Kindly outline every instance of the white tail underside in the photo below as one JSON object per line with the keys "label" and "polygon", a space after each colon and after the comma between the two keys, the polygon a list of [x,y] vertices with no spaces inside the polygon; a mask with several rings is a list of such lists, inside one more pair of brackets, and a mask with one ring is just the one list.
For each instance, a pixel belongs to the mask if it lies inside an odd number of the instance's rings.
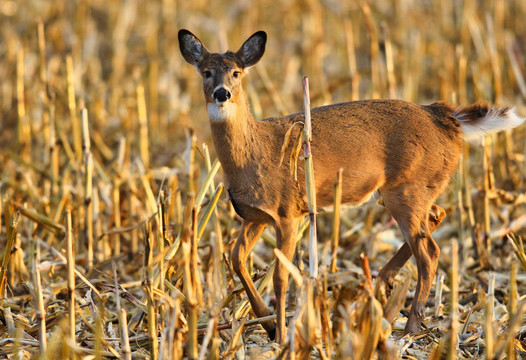
{"label": "white tail underside", "polygon": [[464,139],[471,142],[478,142],[485,136],[491,133],[506,130],[512,129],[522,124],[526,119],[518,116],[516,112],[515,108],[510,108],[504,112],[500,109],[491,107],[485,116],[475,121],[471,120],[466,121],[465,116],[462,112],[454,113],[454,115],[461,124],[463,132]]}

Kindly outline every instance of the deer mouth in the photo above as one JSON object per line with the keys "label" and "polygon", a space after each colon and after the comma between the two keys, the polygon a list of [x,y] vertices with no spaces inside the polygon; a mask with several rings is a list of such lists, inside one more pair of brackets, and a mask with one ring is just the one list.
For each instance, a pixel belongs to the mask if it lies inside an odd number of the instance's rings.
{"label": "deer mouth", "polygon": [[217,102],[209,102],[207,105],[208,114],[210,122],[222,122],[227,121],[235,117],[236,109],[236,104],[232,102],[227,100],[228,101],[221,102],[215,101]]}

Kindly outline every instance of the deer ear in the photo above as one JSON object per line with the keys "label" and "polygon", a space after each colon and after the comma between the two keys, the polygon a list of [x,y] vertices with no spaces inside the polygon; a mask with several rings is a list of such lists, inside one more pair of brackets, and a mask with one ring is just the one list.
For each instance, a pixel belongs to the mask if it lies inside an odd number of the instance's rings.
{"label": "deer ear", "polygon": [[197,66],[206,56],[209,52],[199,39],[193,34],[189,31],[185,29],[181,29],[178,33],[179,44],[180,50],[182,54],[186,61],[192,65]]}
{"label": "deer ear", "polygon": [[261,58],[264,54],[267,37],[266,33],[263,31],[259,31],[255,33],[248,39],[245,42],[237,52],[237,56],[241,59],[245,68],[255,65]]}

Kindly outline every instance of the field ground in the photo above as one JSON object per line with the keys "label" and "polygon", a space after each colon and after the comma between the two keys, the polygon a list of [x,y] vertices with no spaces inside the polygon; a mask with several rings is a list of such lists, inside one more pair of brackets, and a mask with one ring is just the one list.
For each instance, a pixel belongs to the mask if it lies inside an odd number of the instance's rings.
{"label": "field ground", "polygon": [[[306,273],[298,285],[292,280],[288,295],[296,349],[272,345],[251,311],[242,288],[229,263],[230,250],[240,223],[225,195],[210,138],[199,75],[181,58],[176,33],[181,28],[191,29],[212,51],[236,50],[249,35],[262,28],[269,36],[266,54],[244,83],[256,118],[303,111],[302,75],[310,77],[312,106],[365,98],[399,98],[423,104],[439,100],[465,105],[480,100],[516,107],[519,114],[526,117],[526,2],[522,0],[400,1],[249,1],[34,0],[21,2],[5,0],[0,1],[0,257],[0,358],[17,359],[105,358],[166,359],[194,358],[259,359],[287,356],[299,358],[394,359],[454,358],[518,359],[526,355],[526,256],[522,242],[526,237],[526,126],[507,133],[487,137],[485,147],[466,145],[459,169],[438,203],[449,214],[433,235],[441,249],[439,272],[426,309],[425,330],[411,337],[401,337],[415,287],[416,267],[412,261],[403,268],[389,297],[379,290],[373,298],[365,258],[374,277],[402,243],[402,235],[381,205],[342,212],[336,272],[329,272],[331,238],[334,233],[332,212],[318,217],[320,275],[315,286],[306,278],[307,240],[304,236],[294,265]],[[272,276],[274,233],[268,230],[249,259],[252,272],[266,300],[273,306]]]}

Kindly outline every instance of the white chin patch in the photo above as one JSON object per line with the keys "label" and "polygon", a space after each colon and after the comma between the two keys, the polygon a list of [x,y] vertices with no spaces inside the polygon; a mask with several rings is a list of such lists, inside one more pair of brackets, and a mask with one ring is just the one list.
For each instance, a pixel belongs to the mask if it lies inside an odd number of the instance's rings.
{"label": "white chin patch", "polygon": [[221,122],[229,120],[235,116],[236,106],[235,104],[229,101],[221,103],[208,103],[207,108],[210,121],[215,122]]}

